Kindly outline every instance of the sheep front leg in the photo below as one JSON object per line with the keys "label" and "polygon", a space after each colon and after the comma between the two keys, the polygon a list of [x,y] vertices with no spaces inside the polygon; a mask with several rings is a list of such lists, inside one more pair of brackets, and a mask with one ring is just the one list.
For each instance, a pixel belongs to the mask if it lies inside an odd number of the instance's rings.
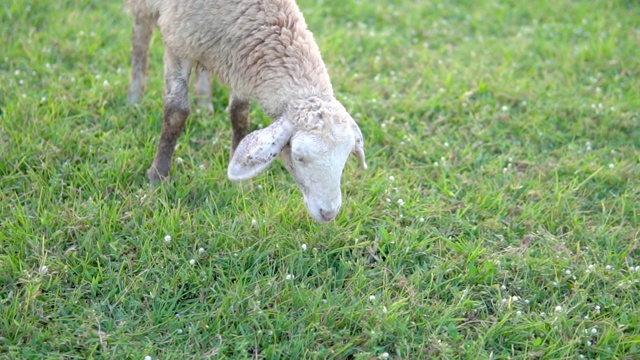
{"label": "sheep front leg", "polygon": [[145,87],[148,65],[148,54],[152,35],[156,20],[154,17],[146,16],[135,16],[134,19],[132,34],[132,49],[131,70],[129,88],[127,98],[129,104],[134,104],[139,102],[143,94]]}
{"label": "sheep front leg", "polygon": [[231,157],[232,157],[239,143],[247,134],[249,126],[249,116],[250,103],[248,99],[239,96],[232,92],[229,103],[230,120],[232,125],[233,134],[231,152]]}
{"label": "sheep front leg", "polygon": [[176,143],[183,130],[190,111],[189,109],[188,88],[189,79],[192,63],[171,53],[167,48],[164,55],[165,77],[165,94],[163,114],[163,125],[160,139],[156,154],[152,165],[148,171],[147,175],[151,183],[156,183],[162,180],[168,176]]}
{"label": "sheep front leg", "polygon": [[209,74],[206,69],[201,66],[197,66],[195,73],[195,94],[197,105],[202,109],[210,114],[214,114],[214,108],[212,100],[211,81]]}

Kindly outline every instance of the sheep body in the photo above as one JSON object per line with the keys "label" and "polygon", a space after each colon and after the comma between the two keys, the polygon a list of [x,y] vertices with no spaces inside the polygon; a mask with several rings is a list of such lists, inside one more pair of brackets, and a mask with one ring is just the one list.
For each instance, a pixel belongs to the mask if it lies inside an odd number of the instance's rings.
{"label": "sheep body", "polygon": [[315,95],[334,96],[329,76],[313,36],[295,2],[287,0],[255,1],[166,0],[159,22],[166,46],[176,53],[194,60],[216,75],[217,79],[229,85],[238,96],[255,99],[268,115],[275,118],[281,114],[291,99],[303,99]]}
{"label": "sheep body", "polygon": [[[249,179],[264,170],[279,154],[304,195],[305,205],[314,219],[323,222],[333,220],[341,205],[340,177],[349,154],[354,152],[363,167],[366,167],[362,135],[359,128],[343,106],[335,98],[328,73],[312,34],[308,29],[302,14],[293,0],[147,0],[147,8],[159,11],[158,24],[162,32],[165,45],[165,98],[162,131],[157,153],[148,174],[151,181],[161,180],[168,175],[176,142],[182,131],[189,113],[189,106],[187,86],[191,68],[198,63],[232,88],[229,109],[233,130],[232,157],[228,170],[228,178],[235,181]],[[247,135],[249,102],[253,98],[274,121],[270,126]]]}

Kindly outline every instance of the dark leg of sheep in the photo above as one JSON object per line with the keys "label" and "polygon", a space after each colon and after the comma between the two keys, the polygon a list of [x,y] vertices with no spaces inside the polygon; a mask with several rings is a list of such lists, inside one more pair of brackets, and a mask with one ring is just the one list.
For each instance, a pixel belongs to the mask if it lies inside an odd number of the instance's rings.
{"label": "dark leg of sheep", "polygon": [[197,66],[195,73],[195,96],[197,104],[199,107],[210,114],[213,114],[214,110],[212,99],[211,80],[208,72],[201,66]]}
{"label": "dark leg of sheep", "polygon": [[230,117],[233,133],[231,153],[232,157],[239,143],[247,134],[249,126],[249,114],[250,104],[249,100],[238,96],[232,93],[230,97],[229,107]]}
{"label": "dark leg of sheep", "polygon": [[139,103],[144,91],[148,66],[148,53],[153,30],[156,23],[156,18],[152,17],[135,17],[132,32],[132,49],[131,70],[130,81],[127,99],[130,104]]}
{"label": "dark leg of sheep", "polygon": [[167,48],[164,55],[165,77],[165,94],[163,116],[163,124],[160,141],[158,147],[153,163],[147,173],[149,180],[153,183],[159,182],[168,176],[176,143],[184,128],[187,119],[189,115],[188,83],[192,65],[190,61],[178,57],[171,53]]}

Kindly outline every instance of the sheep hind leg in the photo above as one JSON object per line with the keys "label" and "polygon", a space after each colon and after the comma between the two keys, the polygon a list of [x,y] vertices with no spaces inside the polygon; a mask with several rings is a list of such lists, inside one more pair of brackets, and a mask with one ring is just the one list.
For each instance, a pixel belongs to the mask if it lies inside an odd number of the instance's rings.
{"label": "sheep hind leg", "polygon": [[148,66],[148,56],[153,30],[157,21],[156,17],[150,16],[135,16],[133,21],[132,38],[132,49],[131,68],[129,88],[127,98],[128,104],[133,104],[138,103],[141,99],[145,89]]}
{"label": "sheep hind leg", "polygon": [[152,165],[146,173],[151,183],[156,183],[162,180],[168,176],[176,143],[183,130],[190,112],[189,108],[188,89],[189,78],[192,66],[191,62],[176,56],[166,49],[164,55],[165,77],[165,94],[163,114],[163,125],[160,139],[155,157]]}
{"label": "sheep hind leg", "polygon": [[195,82],[194,86],[196,102],[199,108],[203,110],[212,115],[214,112],[214,108],[212,100],[211,79],[208,72],[201,66],[197,66],[195,70]]}
{"label": "sheep hind leg", "polygon": [[233,132],[231,152],[231,156],[232,158],[240,141],[247,135],[249,126],[249,117],[250,103],[248,99],[238,96],[232,92],[229,103],[230,120],[231,122]]}

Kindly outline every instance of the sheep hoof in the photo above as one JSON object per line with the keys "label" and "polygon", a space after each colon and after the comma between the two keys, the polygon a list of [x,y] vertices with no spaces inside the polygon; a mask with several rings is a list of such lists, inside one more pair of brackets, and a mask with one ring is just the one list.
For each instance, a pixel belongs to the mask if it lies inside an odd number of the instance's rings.
{"label": "sheep hoof", "polygon": [[151,185],[156,185],[158,184],[167,178],[167,176],[165,175],[160,174],[160,172],[153,166],[148,169],[147,174],[147,178],[148,178]]}

